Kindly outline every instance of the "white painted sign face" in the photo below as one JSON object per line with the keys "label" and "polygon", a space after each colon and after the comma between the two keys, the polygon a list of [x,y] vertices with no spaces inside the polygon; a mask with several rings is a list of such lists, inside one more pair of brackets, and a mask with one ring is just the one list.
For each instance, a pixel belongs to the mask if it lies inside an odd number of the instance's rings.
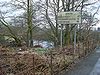
{"label": "white painted sign face", "polygon": [[81,16],[80,12],[76,11],[70,11],[68,12],[59,12],[58,15],[58,24],[77,24],[81,23]]}

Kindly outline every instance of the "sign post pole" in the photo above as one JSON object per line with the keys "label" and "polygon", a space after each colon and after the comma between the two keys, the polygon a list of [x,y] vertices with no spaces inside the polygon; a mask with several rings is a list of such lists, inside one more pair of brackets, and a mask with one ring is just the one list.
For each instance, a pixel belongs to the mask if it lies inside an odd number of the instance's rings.
{"label": "sign post pole", "polygon": [[60,40],[61,44],[61,49],[63,45],[63,25],[61,23],[61,33],[60,38],[61,42]]}
{"label": "sign post pole", "polygon": [[76,52],[76,26],[75,24],[74,33],[74,55]]}

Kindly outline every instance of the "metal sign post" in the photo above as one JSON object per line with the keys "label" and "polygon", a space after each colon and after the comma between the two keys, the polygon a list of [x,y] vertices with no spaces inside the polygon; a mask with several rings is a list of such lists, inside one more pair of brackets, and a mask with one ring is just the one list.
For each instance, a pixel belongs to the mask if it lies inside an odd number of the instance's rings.
{"label": "metal sign post", "polygon": [[75,24],[74,33],[74,55],[76,52],[76,28],[77,26]]}
{"label": "metal sign post", "polygon": [[63,43],[63,25],[61,23],[61,33],[60,37],[61,47],[62,49]]}

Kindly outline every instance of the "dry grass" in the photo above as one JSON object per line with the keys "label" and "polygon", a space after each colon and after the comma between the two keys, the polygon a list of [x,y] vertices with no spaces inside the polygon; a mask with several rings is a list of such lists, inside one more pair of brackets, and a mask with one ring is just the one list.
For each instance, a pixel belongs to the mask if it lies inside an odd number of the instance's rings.
{"label": "dry grass", "polygon": [[[74,59],[78,59],[79,57],[79,53],[78,53],[79,51],[77,51],[78,49],[76,51],[76,53],[77,54],[73,55],[73,47],[67,48],[68,47],[64,47],[61,51],[61,49],[57,50],[53,49],[47,50],[49,51],[43,54],[37,53],[39,52],[32,51],[32,49],[28,50],[30,49],[26,49],[25,51],[19,51],[17,52],[13,50],[15,49],[11,48],[4,48],[0,47],[0,65],[2,69],[2,72],[3,70],[6,74],[9,73],[8,75],[10,74],[19,75],[35,75],[33,74],[38,75],[51,75],[53,72],[53,75],[57,75],[59,73],[63,72],[65,70],[71,69],[75,63],[74,62],[73,63]],[[80,54],[81,55],[82,55],[84,51],[83,52],[80,48]]]}

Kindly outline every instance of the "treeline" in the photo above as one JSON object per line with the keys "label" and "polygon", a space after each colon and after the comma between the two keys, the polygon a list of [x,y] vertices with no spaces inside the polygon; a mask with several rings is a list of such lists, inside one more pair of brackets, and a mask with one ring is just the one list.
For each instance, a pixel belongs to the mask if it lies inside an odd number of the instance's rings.
{"label": "treeline", "polygon": [[[32,47],[33,45],[33,39],[47,40],[54,42],[55,47],[56,47],[60,46],[61,40],[60,41],[61,32],[61,28],[57,21],[58,21],[57,14],[62,11],[64,12],[71,11],[80,11],[81,15],[81,24],[78,24],[76,28],[77,30],[77,34],[76,39],[77,37],[77,43],[82,43],[88,46],[88,44],[92,43],[95,40],[97,40],[95,35],[94,37],[93,35],[94,31],[92,31],[93,26],[97,24],[99,20],[95,17],[98,12],[99,8],[99,6],[97,7],[94,5],[100,1],[88,2],[90,1],[81,0],[83,1],[77,0],[52,0],[36,1],[28,0],[24,1],[14,0],[13,1],[7,2],[0,4],[1,6],[5,7],[9,6],[10,8],[9,12],[4,13],[6,12],[2,10],[1,11],[1,17],[0,21],[1,25],[1,29],[3,27],[5,27],[7,32],[8,33],[0,34],[4,36],[10,36],[8,37],[13,38],[18,46],[22,44],[22,42],[25,42],[28,47]],[[65,24],[67,25],[63,25],[63,32],[62,36],[63,40],[63,46],[73,45],[74,33],[75,25],[73,24]],[[16,12],[17,9],[18,11],[23,12],[18,15],[13,15],[11,16],[6,14],[13,12],[11,11]],[[95,11],[93,12],[91,12],[89,11],[94,10],[93,6],[95,7]],[[7,18],[10,18],[11,20],[7,22]],[[7,16],[2,16],[5,15]],[[13,25],[13,29],[12,27]],[[98,34],[97,32],[96,34]]]}

